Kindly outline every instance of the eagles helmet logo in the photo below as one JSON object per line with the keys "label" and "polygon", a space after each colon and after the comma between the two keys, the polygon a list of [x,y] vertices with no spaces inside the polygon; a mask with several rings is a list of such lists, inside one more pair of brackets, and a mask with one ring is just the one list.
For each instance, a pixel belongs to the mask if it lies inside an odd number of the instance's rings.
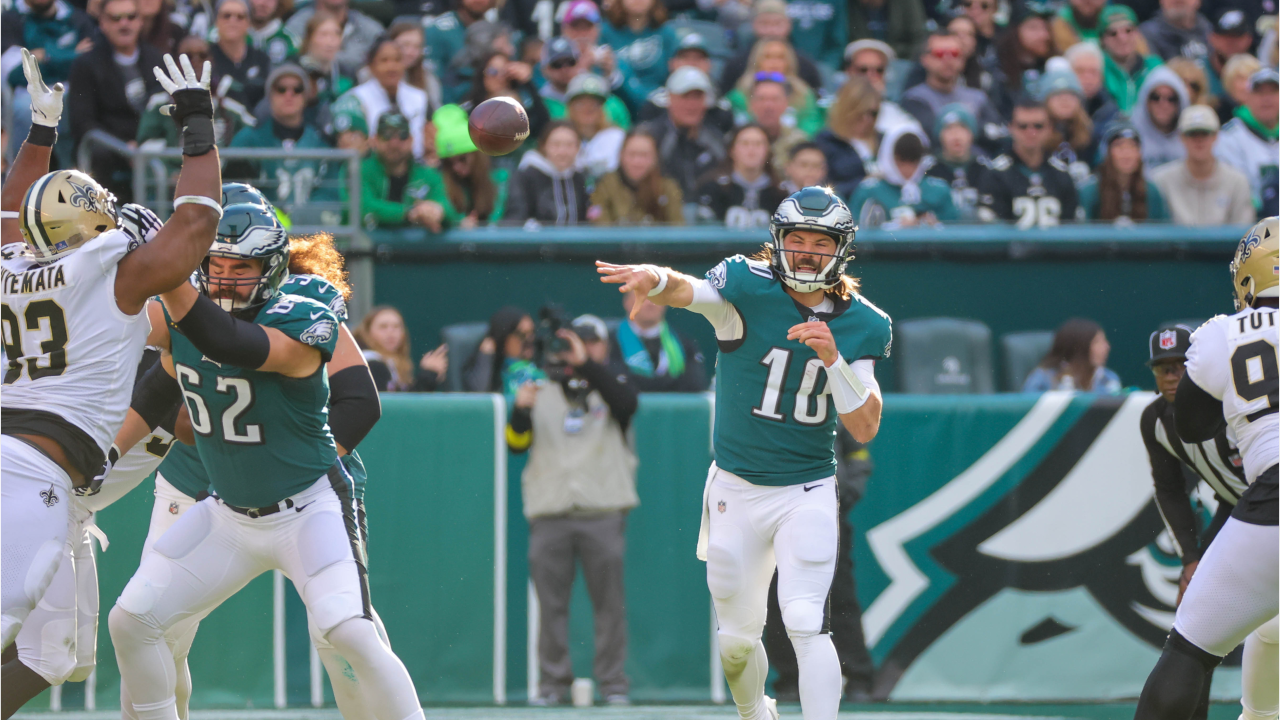
{"label": "eagles helmet logo", "polygon": [[329,342],[332,338],[336,329],[336,324],[331,320],[326,318],[318,321],[312,325],[299,336],[299,340],[308,345],[315,345]]}
{"label": "eagles helmet logo", "polygon": [[[772,240],[771,266],[773,270],[786,285],[797,291],[806,293],[835,287],[840,281],[848,262],[852,258],[853,242],[856,230],[853,217],[848,207],[829,187],[807,187],[791,195],[780,204],[769,223]],[[825,266],[816,272],[792,270],[785,249],[785,237],[793,231],[809,231],[823,233],[837,242],[834,254],[807,253],[827,258]]]}

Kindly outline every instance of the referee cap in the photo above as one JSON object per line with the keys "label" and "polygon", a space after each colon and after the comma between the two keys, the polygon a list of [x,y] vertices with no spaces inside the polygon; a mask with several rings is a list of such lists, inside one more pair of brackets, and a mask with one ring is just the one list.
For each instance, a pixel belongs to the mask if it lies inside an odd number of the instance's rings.
{"label": "referee cap", "polygon": [[1157,362],[1165,360],[1185,360],[1190,344],[1191,328],[1182,324],[1167,324],[1162,326],[1150,335],[1149,341],[1150,351],[1150,358],[1146,365],[1151,366]]}

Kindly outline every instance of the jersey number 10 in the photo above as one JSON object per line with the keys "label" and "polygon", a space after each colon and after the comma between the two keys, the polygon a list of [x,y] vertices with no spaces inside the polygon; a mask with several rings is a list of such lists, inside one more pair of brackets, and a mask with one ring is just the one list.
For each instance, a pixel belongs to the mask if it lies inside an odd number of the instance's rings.
{"label": "jersey number 10", "polygon": [[[820,358],[812,357],[805,363],[801,380],[796,394],[792,419],[801,425],[812,426],[823,425],[827,420],[828,396],[825,389],[815,392],[819,376],[824,367]],[[786,422],[786,417],[779,412],[782,391],[786,386],[786,380],[793,351],[773,346],[759,363],[769,368],[764,391],[760,405],[751,411],[754,416],[778,422]],[[811,412],[810,403],[812,397],[814,406]]]}

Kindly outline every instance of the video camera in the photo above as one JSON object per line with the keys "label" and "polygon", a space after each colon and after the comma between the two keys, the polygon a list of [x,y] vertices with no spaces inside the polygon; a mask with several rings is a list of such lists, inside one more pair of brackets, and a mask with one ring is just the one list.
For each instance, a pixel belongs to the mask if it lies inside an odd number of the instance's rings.
{"label": "video camera", "polygon": [[560,356],[571,348],[568,341],[556,334],[562,329],[570,327],[570,323],[565,316],[562,308],[557,304],[550,303],[539,309],[539,321],[534,332],[534,363],[545,370],[548,366],[564,364]]}

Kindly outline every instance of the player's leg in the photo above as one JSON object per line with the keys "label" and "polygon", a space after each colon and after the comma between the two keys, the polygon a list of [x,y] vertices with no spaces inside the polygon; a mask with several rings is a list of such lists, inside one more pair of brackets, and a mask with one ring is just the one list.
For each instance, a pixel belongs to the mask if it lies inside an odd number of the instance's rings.
{"label": "player's leg", "polygon": [[349,665],[361,687],[365,703],[377,720],[402,720],[422,717],[422,710],[411,679],[399,659],[381,639],[373,622],[364,562],[364,551],[349,493],[349,480],[335,468],[330,479],[295,497],[296,506],[306,509],[293,515],[286,515],[275,522],[275,563],[294,583],[319,631]]}
{"label": "player's leg", "polygon": [[624,584],[624,568],[626,516],[622,511],[598,518],[578,521],[580,530],[579,547],[584,577],[593,607],[595,646],[593,674],[602,696],[607,700],[618,702],[629,698],[629,680],[625,672],[628,639]]}
{"label": "player's leg", "polygon": [[1245,642],[1242,669],[1242,709],[1241,720],[1275,720],[1280,714],[1280,652],[1280,629],[1277,618],[1273,618],[1249,635]]}
{"label": "player's leg", "polygon": [[1185,719],[1190,716],[1199,699],[1205,675],[1256,628],[1276,615],[1278,607],[1277,587],[1280,582],[1280,533],[1275,525],[1257,525],[1240,521],[1233,517],[1224,526],[1205,553],[1177,611],[1173,628],[1160,659],[1145,684],[1135,716],[1137,720]]}
{"label": "player's leg", "polygon": [[308,627],[310,636],[328,676],[334,695],[335,701],[344,720],[374,720],[374,716],[361,694],[361,687],[357,681],[354,670],[325,637],[316,625],[314,620],[308,612]]}
{"label": "player's leg", "polygon": [[269,569],[272,549],[270,534],[208,498],[185,513],[155,543],[109,613],[109,625],[117,659],[135,714],[141,720],[173,720],[178,717],[175,693],[176,676],[173,652],[164,634],[183,619],[209,611],[243,588],[250,580]]}
{"label": "player's leg", "polygon": [[80,541],[73,546],[73,557],[75,568],[77,601],[76,606],[76,667],[67,682],[82,682],[88,679],[96,666],[96,653],[100,606],[96,557],[93,546],[93,535],[88,531],[91,527],[95,533],[101,533],[94,524],[94,519],[91,514],[82,525],[86,529],[78,535]]}
{"label": "player's leg", "polygon": [[70,480],[66,472],[36,448],[12,436],[0,436],[0,565],[5,569],[0,584],[0,647],[8,647],[15,639],[22,625],[49,585],[63,557],[72,495]]}
{"label": "player's leg", "polygon": [[795,650],[799,672],[799,690],[804,720],[834,720],[838,711],[842,684],[839,659],[829,634],[824,631],[824,612],[834,573],[838,546],[838,523],[835,478],[788,488],[789,501],[785,516],[779,523],[773,539],[778,569],[778,598],[784,623]]}
{"label": "player's leg", "polygon": [[568,611],[575,574],[574,521],[567,518],[543,517],[530,520],[528,558],[530,578],[538,598],[539,622],[538,654],[539,678],[538,698],[530,698],[530,702],[548,702],[565,697],[574,678],[568,645]]}
{"label": "player's leg", "polygon": [[754,504],[766,504],[774,488],[759,488],[717,469],[707,493],[710,525],[707,552],[707,580],[717,618],[717,637],[723,670],[740,717],[746,720],[767,720],[777,717],[772,700],[763,694],[768,673],[768,659],[761,639],[767,612],[767,594],[775,567],[773,546],[754,521]]}

